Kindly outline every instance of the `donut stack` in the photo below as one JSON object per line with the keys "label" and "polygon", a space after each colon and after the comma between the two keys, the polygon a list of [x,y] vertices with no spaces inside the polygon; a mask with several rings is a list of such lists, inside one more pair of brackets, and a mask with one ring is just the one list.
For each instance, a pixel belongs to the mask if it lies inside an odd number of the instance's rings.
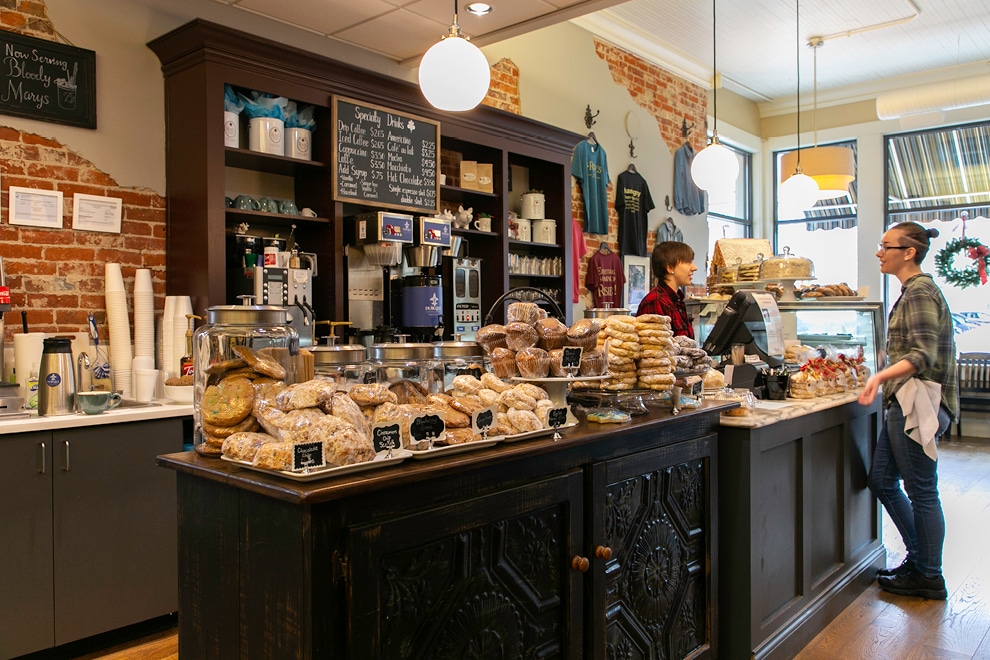
{"label": "donut stack", "polygon": [[601,389],[618,391],[634,389],[637,384],[637,361],[641,354],[640,338],[637,332],[636,317],[624,315],[613,315],[604,319],[604,327],[599,335],[598,342],[600,349],[607,341],[608,367],[610,377],[603,380],[600,385]]}
{"label": "donut stack", "polygon": [[675,381],[671,351],[674,345],[669,317],[655,314],[644,314],[632,319],[641,349],[637,366],[637,387],[659,391],[671,390]]}

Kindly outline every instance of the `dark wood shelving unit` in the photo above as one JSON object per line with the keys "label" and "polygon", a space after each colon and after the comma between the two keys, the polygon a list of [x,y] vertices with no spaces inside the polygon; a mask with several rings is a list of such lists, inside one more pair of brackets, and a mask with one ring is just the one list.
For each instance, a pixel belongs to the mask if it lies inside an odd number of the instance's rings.
{"label": "dark wood shelving unit", "polygon": [[[492,231],[454,230],[471,239],[471,256],[482,259],[482,309],[487,309],[509,288],[507,227],[510,167],[527,167],[532,185],[546,191],[547,216],[558,220],[558,245],[544,247],[563,259],[565,266],[557,288],[565,292],[572,269],[570,243],[570,159],[573,148],[583,136],[485,106],[463,113],[445,113],[426,105],[417,86],[219,25],[196,19],[148,43],[160,60],[165,78],[167,153],[166,291],[170,295],[191,295],[197,314],[214,305],[228,304],[226,236],[240,221],[282,233],[290,224],[297,224],[296,238],[305,250],[316,253],[319,276],[314,279],[314,304],[318,319],[343,320],[347,318],[347,271],[344,227],[356,210],[381,210],[373,204],[363,205],[333,199],[334,132],[331,125],[331,98],[336,95],[364,101],[440,122],[440,149],[457,151],[463,159],[493,164],[493,193],[447,185],[439,186],[441,209],[462,205],[492,216]],[[236,88],[270,93],[314,106],[313,161],[307,161],[224,146],[222,114],[225,83]],[[228,167],[292,178],[296,207],[314,209],[318,218],[227,209],[224,202]]]}

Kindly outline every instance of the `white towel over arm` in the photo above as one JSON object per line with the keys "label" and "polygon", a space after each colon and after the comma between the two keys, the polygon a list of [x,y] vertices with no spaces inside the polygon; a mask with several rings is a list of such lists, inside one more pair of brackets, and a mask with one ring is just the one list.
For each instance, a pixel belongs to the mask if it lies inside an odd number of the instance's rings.
{"label": "white towel over arm", "polygon": [[922,445],[927,456],[933,460],[937,460],[937,445],[935,441],[935,436],[938,431],[938,414],[941,401],[941,385],[935,382],[927,381],[916,378],[909,378],[897,392],[895,396],[904,414],[905,420],[905,433],[915,441]]}

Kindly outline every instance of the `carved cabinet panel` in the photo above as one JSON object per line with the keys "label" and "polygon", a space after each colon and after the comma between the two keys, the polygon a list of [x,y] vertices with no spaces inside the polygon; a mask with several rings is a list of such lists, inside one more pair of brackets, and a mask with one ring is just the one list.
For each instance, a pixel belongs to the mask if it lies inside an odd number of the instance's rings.
{"label": "carved cabinet panel", "polygon": [[714,532],[711,447],[715,436],[660,448],[594,466],[595,509],[592,519],[592,545],[610,550],[605,557],[599,556],[601,583],[589,616],[595,637],[591,642],[595,650],[591,657],[639,660],[713,656],[714,625],[710,618],[716,592],[710,561]]}
{"label": "carved cabinet panel", "polygon": [[583,535],[582,474],[572,473],[396,519],[351,529],[349,555],[351,563],[348,658],[437,659],[581,657],[582,573],[570,569],[571,558],[579,551]]}

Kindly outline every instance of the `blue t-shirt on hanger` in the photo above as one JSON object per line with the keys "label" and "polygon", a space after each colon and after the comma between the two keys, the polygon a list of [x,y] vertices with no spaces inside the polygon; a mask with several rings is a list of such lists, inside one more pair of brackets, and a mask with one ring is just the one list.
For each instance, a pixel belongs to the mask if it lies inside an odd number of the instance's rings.
{"label": "blue t-shirt on hanger", "polygon": [[572,175],[580,181],[584,198],[586,219],[584,230],[587,233],[608,235],[608,206],[607,187],[609,180],[606,153],[600,144],[585,140],[576,146],[572,160]]}

